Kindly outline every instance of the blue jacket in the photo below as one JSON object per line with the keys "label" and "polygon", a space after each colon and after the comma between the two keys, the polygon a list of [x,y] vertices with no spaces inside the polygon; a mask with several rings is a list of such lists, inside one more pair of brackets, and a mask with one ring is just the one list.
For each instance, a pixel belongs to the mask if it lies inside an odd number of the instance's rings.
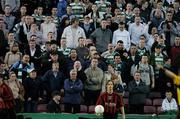
{"label": "blue jacket", "polygon": [[67,1],[65,0],[59,0],[57,7],[58,11],[57,16],[60,17],[61,17],[66,14]]}
{"label": "blue jacket", "polygon": [[81,102],[81,93],[83,89],[83,85],[81,80],[79,79],[75,79],[77,80],[73,81],[70,79],[66,79],[64,82],[64,91],[65,89],[64,103],[73,104],[80,104]]}

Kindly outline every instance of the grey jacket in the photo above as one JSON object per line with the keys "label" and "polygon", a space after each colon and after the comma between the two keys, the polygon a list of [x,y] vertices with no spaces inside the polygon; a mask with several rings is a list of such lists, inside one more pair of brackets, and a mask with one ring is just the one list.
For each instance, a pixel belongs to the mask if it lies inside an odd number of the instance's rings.
{"label": "grey jacket", "polygon": [[91,38],[94,42],[98,52],[102,53],[102,52],[106,51],[107,47],[110,42],[112,42],[112,33],[110,29],[104,29],[104,30],[101,28],[97,28],[90,36],[90,40]]}

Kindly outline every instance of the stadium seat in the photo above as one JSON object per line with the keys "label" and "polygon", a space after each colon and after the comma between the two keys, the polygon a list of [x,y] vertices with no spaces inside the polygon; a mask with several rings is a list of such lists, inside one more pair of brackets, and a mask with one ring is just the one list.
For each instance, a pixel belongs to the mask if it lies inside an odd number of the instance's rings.
{"label": "stadium seat", "polygon": [[88,113],[95,113],[95,105],[92,105],[88,107]]}
{"label": "stadium seat", "polygon": [[161,98],[161,93],[159,92],[150,92],[148,96],[148,98],[152,99],[157,98]]}
{"label": "stadium seat", "polygon": [[147,114],[151,114],[156,113],[156,107],[152,106],[144,106],[144,113]]}
{"label": "stadium seat", "polygon": [[37,112],[47,112],[47,104],[39,104],[37,107]]}
{"label": "stadium seat", "polygon": [[87,113],[88,111],[87,110],[87,106],[85,105],[81,105],[80,108],[80,113]]}
{"label": "stadium seat", "polygon": [[148,98],[147,97],[145,105],[147,106],[151,106],[152,104],[152,100]]}
{"label": "stadium seat", "polygon": [[153,106],[161,106],[162,104],[163,99],[157,98],[159,99],[154,99],[153,102]]}

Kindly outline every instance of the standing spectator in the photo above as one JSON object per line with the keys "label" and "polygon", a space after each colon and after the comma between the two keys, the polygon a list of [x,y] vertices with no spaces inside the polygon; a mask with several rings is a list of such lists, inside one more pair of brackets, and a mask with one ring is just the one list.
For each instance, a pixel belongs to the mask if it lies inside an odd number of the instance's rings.
{"label": "standing spectator", "polygon": [[114,84],[112,80],[108,80],[110,81],[107,81],[105,88],[106,86],[106,92],[102,93],[99,97],[97,101],[96,105],[102,105],[104,108],[103,119],[116,119],[118,118],[118,114],[119,110],[121,111],[122,115],[122,119],[125,119],[125,113],[123,103],[123,98],[113,91],[114,87]]}
{"label": "standing spectator", "polygon": [[135,17],[135,22],[129,25],[129,31],[131,38],[131,43],[136,44],[134,45],[138,45],[139,41],[139,37],[144,34],[145,35],[147,31],[145,30],[145,26],[142,24],[141,24],[140,20],[141,22],[141,18],[138,16]]}
{"label": "standing spectator", "polygon": [[162,104],[162,108],[161,106],[163,112],[166,113],[171,112],[175,111],[174,112],[178,111],[178,106],[176,101],[172,96],[172,92],[170,91],[166,91],[166,98],[163,100]]}
{"label": "standing spectator", "polygon": [[140,71],[141,75],[141,79],[145,84],[151,88],[154,88],[155,86],[154,71],[152,66],[148,64],[148,57],[145,53],[141,58],[141,60],[135,67],[134,72],[139,71]]}
{"label": "standing spectator", "polygon": [[134,80],[131,81],[128,86],[129,96],[129,104],[130,108],[129,109],[130,113],[143,114],[144,110],[144,106],[146,97],[149,91],[149,89],[147,85],[143,82],[142,83],[141,77],[141,73],[138,71],[137,70],[134,74]]}
{"label": "standing spectator", "polygon": [[72,20],[70,19],[75,18],[75,15],[73,14],[72,7],[68,5],[66,8],[66,14],[62,16],[62,20],[65,16],[66,17],[68,18],[68,20]]}
{"label": "standing spectator", "polygon": [[9,71],[14,71],[15,72],[17,77],[20,82],[23,82],[24,80],[28,75],[28,71],[32,68],[34,67],[29,64],[30,56],[28,54],[24,54],[22,58],[22,60],[18,61],[12,65]]}
{"label": "standing spectator", "polygon": [[82,21],[85,13],[85,6],[83,2],[79,0],[74,0],[74,2],[70,3],[70,5],[72,8],[73,13],[77,19],[78,18],[81,22]]}
{"label": "standing spectator", "polygon": [[101,53],[105,51],[109,43],[112,42],[112,34],[111,30],[106,28],[107,24],[107,20],[106,19],[102,19],[101,22],[101,28],[97,28],[91,35],[90,37],[93,41],[96,47],[98,52]]}
{"label": "standing spectator", "polygon": [[60,104],[61,96],[59,91],[54,91],[52,94],[52,98],[48,104],[47,103],[47,108],[48,112],[53,113],[60,113],[61,111],[60,105],[58,104]]}
{"label": "standing spectator", "polygon": [[19,80],[17,80],[16,74],[14,72],[10,72],[8,82],[7,80],[7,85],[11,88],[15,102],[15,109],[17,113],[23,112],[23,108],[24,96],[24,92],[25,94],[24,88],[22,84]]}
{"label": "standing spectator", "polygon": [[[77,71],[74,69],[73,68],[70,72],[70,78],[65,80],[64,83],[64,88],[65,94],[64,98],[65,108],[65,112],[69,113],[79,113],[80,111],[81,97],[81,93],[83,89],[83,85],[80,79],[77,78]],[[73,108],[73,112],[72,111]]]}
{"label": "standing spectator", "polygon": [[114,30],[113,36],[113,40],[112,41],[113,45],[117,44],[118,41],[121,40],[123,41],[125,49],[128,51],[129,51],[131,43],[130,39],[130,35],[128,31],[126,30],[125,29],[125,23],[121,22],[119,24],[119,29],[115,31]]}
{"label": "standing spectator", "polygon": [[61,51],[65,57],[66,58],[68,58],[70,53],[71,49],[67,47],[67,43],[66,38],[62,37],[60,41],[60,46],[58,50],[59,51]]}
{"label": "standing spectator", "polygon": [[20,7],[20,3],[22,3],[20,1],[22,0],[1,0],[1,6],[4,11],[5,11],[6,7],[6,5],[9,5],[11,8],[12,12],[14,12],[14,13],[18,11]]}
{"label": "standing spectator", "polygon": [[42,24],[45,18],[45,16],[43,14],[43,7],[39,6],[38,5],[37,9],[34,9],[34,12],[36,10],[38,11],[33,14],[32,13],[32,18],[33,16],[35,20],[37,25],[40,26],[41,22]]}
{"label": "standing spectator", "polygon": [[77,48],[76,47],[77,55],[78,57],[82,64],[83,63],[85,62],[85,57],[89,56],[88,55],[89,50],[85,45],[85,39],[81,37],[78,39],[79,44]]}
{"label": "standing spectator", "polygon": [[41,78],[37,76],[37,71],[35,69],[31,69],[30,72],[29,77],[25,79],[24,83],[23,83],[25,91],[25,112],[29,113],[33,113],[38,111],[36,110],[37,108],[38,101],[42,101],[42,83]]}
{"label": "standing spectator", "polygon": [[67,2],[66,0],[59,0],[58,4],[57,5],[57,11],[58,9],[57,16],[60,17],[61,17],[66,14]]}
{"label": "standing spectator", "polygon": [[62,71],[59,71],[59,64],[57,61],[56,63],[52,63],[52,69],[47,71],[44,75],[43,78],[43,83],[45,87],[45,89],[47,93],[48,99],[50,99],[52,92],[58,90],[56,91],[61,91],[61,90],[63,87],[64,80],[64,76]]}
{"label": "standing spectator", "polygon": [[66,27],[63,32],[62,37],[65,37],[67,40],[67,47],[72,48],[76,48],[78,45],[78,41],[79,37],[81,37],[86,38],[84,30],[79,26],[79,20],[76,18],[72,18],[71,21],[71,25]]}
{"label": "standing spectator", "polygon": [[14,43],[12,46],[12,47],[9,52],[7,52],[5,56],[4,63],[9,67],[10,67],[16,62],[20,60],[21,60],[22,56],[22,54],[23,53],[19,52],[19,47],[17,43]]}
{"label": "standing spectator", "polygon": [[14,101],[13,94],[11,89],[8,85],[4,83],[3,79],[3,75],[1,73],[0,76],[0,96],[1,94],[0,101],[0,106],[1,104],[0,108],[1,112],[0,113],[0,117],[3,119],[3,118],[6,119],[15,119],[16,117],[15,111],[14,108]]}
{"label": "standing spectator", "polygon": [[91,64],[85,71],[87,78],[87,79],[84,84],[85,100],[85,104],[88,105],[93,105],[95,104],[102,89],[103,75],[103,71],[99,68],[98,67],[98,59],[94,59],[96,58],[92,59],[91,60]]}
{"label": "standing spectator", "polygon": [[[12,7],[9,5],[5,5],[4,13],[5,11],[5,13],[3,18],[7,26],[6,27],[7,30],[10,31],[11,31],[14,25],[15,21],[15,17],[11,14],[12,10]],[[1,2],[2,2],[2,1],[1,0]]]}
{"label": "standing spectator", "polygon": [[51,22],[51,18],[53,18],[49,15],[45,17],[44,23],[41,24],[41,28],[40,28],[42,33],[43,39],[43,40],[42,44],[46,44],[44,43],[46,42],[48,38],[47,37],[49,32],[52,32],[53,34],[55,39],[53,40],[56,40],[57,36],[57,32],[56,25],[55,24]]}

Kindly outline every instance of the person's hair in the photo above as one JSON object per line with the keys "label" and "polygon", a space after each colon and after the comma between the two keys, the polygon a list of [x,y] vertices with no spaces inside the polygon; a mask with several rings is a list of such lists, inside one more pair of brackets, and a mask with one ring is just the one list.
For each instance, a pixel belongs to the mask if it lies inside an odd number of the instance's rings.
{"label": "person's hair", "polygon": [[117,45],[119,43],[123,44],[123,41],[122,40],[118,40]]}
{"label": "person's hair", "polygon": [[75,17],[76,18],[72,18],[71,20],[71,24],[76,23],[74,22],[79,21],[79,19]]}
{"label": "person's hair", "polygon": [[78,39],[78,43],[80,39],[84,39],[84,37],[79,37]]}
{"label": "person's hair", "polygon": [[141,74],[142,73],[138,70],[134,72],[134,75],[137,73]]}
{"label": "person's hair", "polygon": [[119,56],[121,58],[120,54],[118,53],[117,52],[114,56],[114,60],[115,58],[115,57]]}
{"label": "person's hair", "polygon": [[74,72],[78,73],[77,72],[77,70],[75,69],[71,69],[70,72],[70,74]]}
{"label": "person's hair", "polygon": [[12,72],[9,72],[9,77],[13,74],[17,75],[16,74],[14,71],[10,71]]}
{"label": "person's hair", "polygon": [[124,22],[120,22],[119,25],[125,25],[125,23]]}

